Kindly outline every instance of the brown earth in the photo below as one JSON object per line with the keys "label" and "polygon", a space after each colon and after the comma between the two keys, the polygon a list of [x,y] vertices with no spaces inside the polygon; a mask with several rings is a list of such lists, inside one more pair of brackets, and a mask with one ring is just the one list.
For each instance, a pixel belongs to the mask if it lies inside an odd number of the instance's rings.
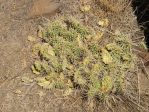
{"label": "brown earth", "polygon": [[[29,42],[27,40],[28,35],[37,36],[38,25],[42,22],[46,21],[45,17],[52,20],[61,16],[74,16],[83,23],[98,29],[96,24],[99,18],[104,18],[109,17],[111,24],[110,30],[113,31],[117,29],[125,34],[129,34],[132,39],[136,40],[136,38],[140,36],[137,32],[138,31],[138,27],[130,6],[127,6],[124,11],[116,15],[115,12],[105,13],[99,5],[89,0],[84,2],[91,5],[94,9],[91,13],[84,14],[79,11],[79,7],[81,3],[79,0],[54,0],[54,2],[50,2],[47,0],[38,0],[40,1],[32,0],[0,0],[0,112],[90,112],[93,111],[89,109],[88,104],[83,101],[77,94],[69,98],[61,96],[60,91],[55,91],[45,90],[37,86],[34,82],[29,84],[23,83],[21,80],[23,76],[31,77],[32,78],[36,76],[31,73],[30,67],[34,59],[31,52],[31,48],[32,44]],[[139,91],[140,96],[143,96],[139,98],[144,100],[144,102],[149,99],[149,81],[142,72],[138,75],[139,81]],[[136,110],[128,107],[127,108],[124,102],[113,109],[116,112],[136,112]],[[100,103],[94,110],[94,112],[99,112],[99,110],[105,112],[111,112],[111,110],[107,109]],[[149,111],[149,105],[147,102],[143,110],[145,112]],[[38,6],[42,10],[36,10]],[[149,68],[145,70],[149,72]]]}

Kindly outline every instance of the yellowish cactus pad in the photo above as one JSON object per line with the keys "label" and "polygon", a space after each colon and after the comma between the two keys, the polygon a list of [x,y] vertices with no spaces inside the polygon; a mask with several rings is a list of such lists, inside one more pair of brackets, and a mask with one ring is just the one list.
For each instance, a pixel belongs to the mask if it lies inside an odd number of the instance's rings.
{"label": "yellowish cactus pad", "polygon": [[[97,96],[101,98],[103,95],[107,95],[111,92],[116,91],[123,91],[125,88],[125,75],[129,71],[134,68],[134,57],[131,51],[131,46],[128,37],[121,35],[115,36],[111,36],[111,41],[102,46],[100,43],[102,39],[103,43],[105,38],[104,36],[104,32],[100,31],[95,31],[83,25],[73,18],[65,19],[61,20],[57,20],[42,28],[41,28],[39,37],[43,36],[41,37],[42,41],[40,43],[36,43],[33,48],[33,52],[36,56],[36,60],[32,66],[32,71],[40,77],[35,79],[38,85],[46,89],[64,89],[64,96],[70,95],[74,90],[78,89],[81,91],[86,93],[90,98]],[[99,21],[99,25],[104,27],[108,26],[109,22],[107,19]]]}

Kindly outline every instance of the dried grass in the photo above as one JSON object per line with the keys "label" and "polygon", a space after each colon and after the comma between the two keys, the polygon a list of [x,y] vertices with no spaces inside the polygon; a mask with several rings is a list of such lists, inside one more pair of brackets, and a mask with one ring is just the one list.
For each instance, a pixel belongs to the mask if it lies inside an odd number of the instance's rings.
{"label": "dried grass", "polygon": [[103,4],[103,7],[107,10],[117,13],[123,11],[127,6],[129,2],[129,0],[97,0],[99,1],[102,6]]}

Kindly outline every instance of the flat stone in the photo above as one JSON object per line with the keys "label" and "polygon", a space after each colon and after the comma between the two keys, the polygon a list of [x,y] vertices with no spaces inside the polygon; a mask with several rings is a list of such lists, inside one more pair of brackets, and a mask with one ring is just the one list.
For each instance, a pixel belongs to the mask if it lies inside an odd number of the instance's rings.
{"label": "flat stone", "polygon": [[60,6],[60,3],[57,3],[51,0],[35,0],[33,4],[29,10],[27,15],[29,19],[30,18],[33,18],[37,16],[40,16],[48,14],[53,14],[57,12]]}

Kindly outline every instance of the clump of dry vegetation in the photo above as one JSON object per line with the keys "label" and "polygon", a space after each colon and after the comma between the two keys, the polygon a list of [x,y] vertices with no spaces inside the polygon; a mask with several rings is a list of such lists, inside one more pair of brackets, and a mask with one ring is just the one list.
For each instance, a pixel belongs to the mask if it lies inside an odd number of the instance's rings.
{"label": "clump of dry vegetation", "polygon": [[61,89],[65,90],[64,95],[70,95],[73,91],[77,89],[81,91],[84,95],[90,98],[97,97],[104,100],[108,95],[112,93],[116,93],[125,91],[125,76],[129,70],[134,69],[134,57],[131,51],[131,41],[126,36],[122,35],[116,35],[109,38],[112,41],[105,45],[100,45],[101,37],[103,36],[103,32],[96,33],[92,28],[92,30],[84,26],[73,18],[55,21],[50,24],[46,28],[42,28],[39,32],[39,34],[43,41],[40,43],[35,44],[33,48],[33,52],[40,58],[36,60],[32,66],[32,72],[40,76],[36,80],[38,85],[46,89]]}

